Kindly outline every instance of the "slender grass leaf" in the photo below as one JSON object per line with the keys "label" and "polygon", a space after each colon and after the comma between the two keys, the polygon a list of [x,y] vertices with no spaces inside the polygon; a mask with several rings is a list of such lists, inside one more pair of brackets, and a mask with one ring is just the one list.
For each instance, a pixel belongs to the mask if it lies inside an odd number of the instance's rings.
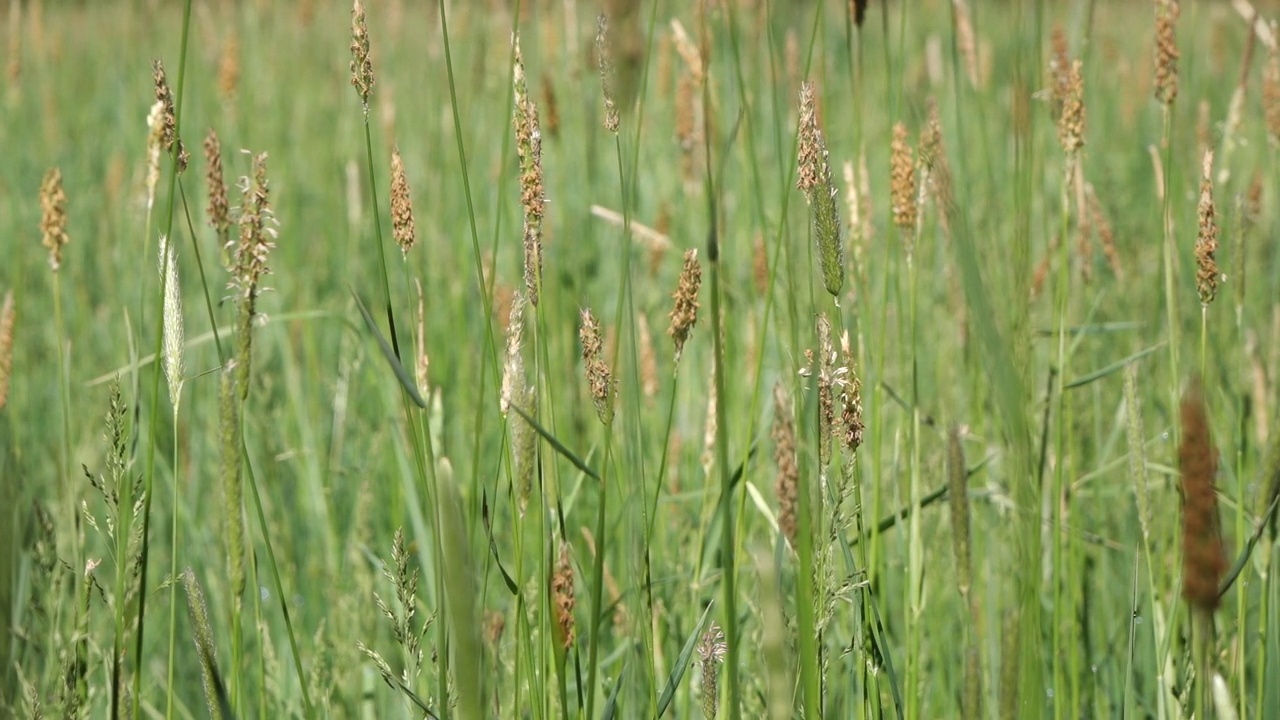
{"label": "slender grass leaf", "polygon": [[426,409],[428,406],[426,402],[420,395],[414,379],[405,369],[396,355],[394,350],[384,337],[378,328],[376,322],[363,302],[352,288],[351,293],[364,320],[367,328],[374,337],[384,357],[390,366],[402,387],[410,398],[419,408]]}
{"label": "slender grass leaf", "polygon": [[1065,385],[1065,389],[1072,389],[1086,385],[1111,374],[1122,370],[1125,366],[1161,349],[1166,343],[1162,342],[1131,355],[1121,360],[1078,378],[1072,380]]}
{"label": "slender grass leaf", "polygon": [[668,678],[658,703],[658,718],[662,717],[674,697],[675,692],[679,685],[689,665],[690,659],[707,617],[714,604],[714,600],[708,604],[687,640]]}
{"label": "slender grass leaf", "polygon": [[561,455],[586,475],[600,482],[600,475],[589,466],[528,414],[513,403],[510,407],[518,414]]}
{"label": "slender grass leaf", "polygon": [[503,565],[498,553],[496,542],[493,535],[487,499],[487,491],[482,491],[482,521],[489,543],[490,550],[496,564],[510,593],[514,596],[518,595],[518,587]]}

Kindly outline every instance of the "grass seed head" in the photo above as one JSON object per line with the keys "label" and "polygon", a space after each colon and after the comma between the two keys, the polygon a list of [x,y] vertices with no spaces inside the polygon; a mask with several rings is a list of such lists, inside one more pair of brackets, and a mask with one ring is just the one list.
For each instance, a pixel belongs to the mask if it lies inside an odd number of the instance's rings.
{"label": "grass seed head", "polygon": [[528,300],[534,307],[538,304],[542,274],[542,251],[543,221],[546,202],[541,160],[541,135],[537,105],[529,96],[518,35],[513,37],[514,65],[513,75],[514,93],[514,121],[520,177],[521,199],[524,218],[523,244],[524,248],[524,276]]}
{"label": "grass seed head", "polygon": [[67,231],[67,197],[63,188],[61,171],[55,166],[46,172],[41,186],[40,199],[42,214],[41,225],[42,243],[49,251],[49,261],[53,271],[57,273],[61,264],[63,247],[70,241]]}
{"label": "grass seed head", "polygon": [[775,486],[779,507],[778,522],[782,532],[794,546],[797,540],[797,511],[799,476],[794,423],[789,399],[782,384],[778,383],[774,388],[774,414],[770,436],[775,445],[774,455],[777,471]]}
{"label": "grass seed head", "polygon": [[223,487],[223,515],[225,550],[227,554],[231,589],[234,597],[238,603],[245,586],[243,508],[243,494],[240,447],[240,399],[236,391],[237,373],[233,360],[225,366],[221,374],[219,398],[219,436],[221,456],[221,483]]}
{"label": "grass seed head", "polygon": [[910,252],[910,239],[914,236],[918,212],[916,193],[916,183],[913,152],[909,142],[907,129],[903,123],[899,122],[893,126],[893,137],[891,145],[891,182],[890,186],[893,222],[908,239],[908,248]]}
{"label": "grass seed head", "polygon": [[1175,27],[1180,11],[1178,0],[1155,0],[1155,12],[1156,16],[1154,61],[1155,65],[1155,98],[1168,108],[1175,100],[1178,93],[1178,61],[1180,54],[1177,44]]}
{"label": "grass seed head", "polygon": [[840,336],[842,366],[836,372],[840,390],[841,408],[840,428],[842,433],[841,440],[851,456],[855,453],[862,444],[865,430],[861,397],[861,382],[855,370],[850,338],[847,329]]}
{"label": "grass seed head", "polygon": [[1213,161],[1213,151],[1206,151],[1203,162],[1203,169],[1198,207],[1198,234],[1194,252],[1197,265],[1197,290],[1202,304],[1207,305],[1213,301],[1216,295],[1220,275],[1215,257],[1218,246],[1218,231],[1211,173]]}
{"label": "grass seed head", "polygon": [[392,174],[390,190],[393,237],[405,257],[416,241],[415,223],[408,182],[403,162],[397,146],[393,151],[391,161],[391,170]]}
{"label": "grass seed head", "polygon": [[213,633],[208,611],[203,592],[192,570],[188,567],[182,575],[182,582],[186,592],[188,615],[190,620],[200,666],[203,689],[210,717],[215,718],[221,717],[219,696],[222,690],[220,677],[216,666],[216,650],[213,640]]}
{"label": "grass seed head", "polygon": [[552,601],[562,646],[566,651],[573,646],[575,639],[575,624],[574,617],[575,601],[574,575],[567,544],[561,540],[559,553],[551,581]]}
{"label": "grass seed head", "polygon": [[697,646],[702,680],[701,697],[701,707],[705,720],[715,720],[718,710],[718,678],[719,666],[724,660],[727,650],[725,635],[718,625],[713,621],[701,636]]}
{"label": "grass seed head", "polygon": [[220,246],[225,254],[229,249],[228,245],[230,225],[230,215],[228,194],[223,171],[220,142],[215,130],[210,128],[203,144],[206,166],[206,180],[208,199],[207,215],[209,225],[216,231]]}
{"label": "grass seed head", "polygon": [[361,0],[354,0],[352,14],[352,40],[350,48],[352,53],[350,68],[352,76],[351,82],[358,92],[367,119],[369,109],[369,97],[375,82],[373,67],[370,55],[370,43],[364,8]]}
{"label": "grass seed head", "polygon": [[698,296],[701,280],[701,269],[698,261],[696,248],[685,251],[683,268],[679,278],[677,290],[673,293],[674,307],[669,315],[671,322],[668,334],[672,337],[675,344],[675,362],[679,362],[686,341],[698,318],[699,305]]}
{"label": "grass seed head", "polygon": [[146,159],[146,207],[148,212],[153,208],[156,191],[160,177],[160,159],[163,148],[164,120],[164,107],[162,101],[156,101],[150,110],[147,121],[148,127],[148,133]]}
{"label": "grass seed head", "polygon": [[1183,596],[1193,608],[1212,613],[1219,605],[1218,589],[1227,565],[1221,532],[1215,483],[1217,456],[1212,444],[1203,395],[1198,381],[1194,381],[1183,395],[1181,406],[1182,437],[1179,452],[1183,506],[1182,542],[1183,546]]}
{"label": "grass seed head", "polygon": [[855,27],[861,28],[865,20],[867,8],[869,4],[869,0],[849,0],[848,5],[849,9],[849,13],[853,20]]}
{"label": "grass seed head", "polygon": [[600,421],[607,425],[612,420],[613,410],[613,385],[610,368],[603,358],[603,345],[600,333],[600,325],[590,309],[582,309],[581,316],[580,338],[582,345],[582,355],[585,365],[589,389]]}
{"label": "grass seed head", "polygon": [[1085,107],[1083,97],[1083,87],[1082,66],[1080,60],[1073,60],[1065,74],[1065,83],[1061,114],[1058,119],[1058,136],[1064,151],[1069,158],[1074,158],[1084,145],[1085,119]]}
{"label": "grass seed head", "polygon": [[174,100],[168,84],[163,64],[160,60],[155,60],[153,64],[153,76],[155,100],[163,106],[163,127],[161,133],[161,142],[165,151],[173,154],[179,174],[186,169],[189,160],[189,156],[178,134],[176,112]]}
{"label": "grass seed head", "polygon": [[13,293],[11,289],[5,294],[3,302],[0,306],[0,410],[3,410],[6,404],[11,380],[13,352],[13,343],[15,320],[15,310]]}
{"label": "grass seed head", "polygon": [[162,235],[160,242],[160,273],[164,285],[162,359],[172,405],[178,408],[184,377],[184,364],[185,342],[181,296],[176,259],[176,252],[167,236]]}
{"label": "grass seed head", "polygon": [[837,300],[844,282],[844,246],[838,208],[838,192],[833,181],[824,138],[818,123],[813,85],[806,81],[801,87],[800,120],[798,151],[799,176],[797,186],[806,196],[810,211],[811,226],[817,246],[819,263],[825,289]]}
{"label": "grass seed head", "polygon": [[611,49],[608,34],[608,23],[607,16],[601,13],[597,18],[596,48],[605,114],[604,125],[605,129],[615,134],[618,132],[620,122],[618,109],[615,98],[614,85],[615,80]]}

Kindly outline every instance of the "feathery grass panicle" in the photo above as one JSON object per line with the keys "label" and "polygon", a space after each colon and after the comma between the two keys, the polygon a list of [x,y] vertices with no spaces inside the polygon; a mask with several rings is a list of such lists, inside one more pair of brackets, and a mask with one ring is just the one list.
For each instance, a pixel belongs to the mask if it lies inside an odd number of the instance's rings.
{"label": "feathery grass panicle", "polygon": [[918,213],[916,190],[916,182],[913,152],[909,142],[907,129],[903,123],[899,122],[893,126],[891,148],[891,209],[894,223],[904,235],[909,260],[912,256],[914,238]]}
{"label": "feathery grass panicle", "polygon": [[671,322],[668,332],[675,344],[675,361],[678,365],[685,344],[691,331],[696,324],[700,305],[698,299],[701,281],[701,268],[698,261],[696,249],[688,249],[684,255],[684,265],[678,281],[678,287],[673,294],[674,306],[669,315]]}
{"label": "feathery grass panicle", "polygon": [[718,695],[719,691],[718,680],[719,666],[724,660],[727,650],[726,638],[718,624],[713,621],[703,633],[697,645],[701,675],[701,707],[705,720],[715,720],[718,710]]}
{"label": "feathery grass panicle", "polygon": [[1155,66],[1155,76],[1154,80],[1155,98],[1163,105],[1167,107],[1173,104],[1178,94],[1178,60],[1180,55],[1176,39],[1176,24],[1180,11],[1178,0],[1155,0],[1155,13],[1156,17],[1154,62]]}
{"label": "feathery grass panicle", "polygon": [[383,575],[395,588],[399,611],[394,610],[378,594],[374,594],[375,604],[391,623],[393,639],[404,650],[406,662],[400,680],[406,687],[412,687],[420,672],[423,659],[421,640],[429,625],[430,619],[425,622],[420,630],[414,627],[414,620],[417,610],[417,590],[419,579],[419,570],[409,568],[411,554],[407,549],[402,529],[397,527],[393,539],[391,564],[383,563]]}
{"label": "feathery grass panicle", "polygon": [[1220,276],[1215,257],[1218,246],[1218,230],[1213,192],[1212,168],[1213,162],[1213,151],[1205,152],[1197,213],[1198,217],[1198,233],[1194,251],[1197,265],[1196,284],[1201,303],[1207,305],[1215,299]]}
{"label": "feathery grass panicle", "polygon": [[156,191],[160,177],[160,159],[163,148],[163,138],[165,130],[164,103],[158,100],[152,106],[147,119],[148,135],[146,149],[146,174],[145,178],[146,198],[146,209],[149,213],[153,207]]}
{"label": "feathery grass panicle", "polygon": [[861,397],[861,381],[855,370],[849,332],[846,330],[841,333],[840,341],[842,366],[836,370],[837,380],[840,388],[841,404],[841,416],[839,426],[842,433],[841,439],[850,456],[854,455],[862,444],[865,430]]}
{"label": "feathery grass panicle", "polygon": [[600,13],[597,18],[596,50],[605,112],[604,126],[607,131],[617,134],[620,122],[619,113],[615,99],[614,84],[614,70],[612,62],[612,53],[608,33],[608,22],[606,14]]}
{"label": "feathery grass panicle", "polygon": [[237,384],[241,400],[247,397],[252,354],[252,326],[257,313],[256,304],[262,289],[260,284],[263,277],[270,272],[267,261],[276,236],[275,219],[270,204],[269,186],[266,174],[266,152],[253,156],[252,177],[242,178],[242,203],[239,220],[240,233],[232,258],[231,276],[229,286],[234,292],[237,305],[236,336],[236,358]]}
{"label": "feathery grass panicle", "polygon": [[[507,327],[506,356],[499,402],[501,412],[507,417],[512,404],[531,415],[535,414],[537,396],[534,386],[527,384],[523,355],[524,309],[526,302],[522,293],[516,292],[512,300]],[[511,440],[519,511],[523,514],[532,489],[537,460],[537,434],[523,417],[517,416],[511,422]]]}
{"label": "feathery grass panicle", "polygon": [[797,187],[805,194],[810,210],[811,225],[818,251],[818,258],[825,289],[838,301],[844,280],[844,246],[838,208],[838,192],[833,182],[824,137],[818,125],[813,84],[806,81],[801,87],[798,151],[798,174]]}
{"label": "feathery grass panicle", "polygon": [[49,250],[49,262],[54,273],[60,269],[63,248],[69,241],[67,230],[67,196],[63,188],[62,175],[59,168],[53,167],[46,172],[41,185],[40,198],[42,217],[40,225],[43,246]]}
{"label": "feathery grass panicle", "polygon": [[836,357],[831,338],[831,323],[826,313],[820,313],[816,321],[818,344],[816,363],[811,352],[805,352],[810,361],[810,371],[817,374],[819,411],[819,453],[820,471],[824,476],[832,457],[834,436],[836,427],[835,396],[834,388],[836,381],[834,362]]}
{"label": "feathery grass panicle", "polygon": [[562,540],[557,560],[551,580],[551,596],[556,622],[557,635],[563,649],[567,650],[573,646],[576,638],[574,612],[576,602],[575,597],[574,574],[567,543]]}
{"label": "feathery grass panicle", "polygon": [[215,130],[210,128],[203,144],[206,166],[206,180],[208,200],[207,221],[217,234],[219,246],[224,254],[230,252],[229,237],[231,223],[227,188],[224,179],[220,142]]}
{"label": "feathery grass panicle", "polygon": [[600,421],[607,426],[613,418],[613,384],[610,367],[603,359],[603,344],[601,339],[599,323],[589,308],[583,308],[581,314],[580,338],[582,346],[582,354],[591,395]]}
{"label": "feathery grass panicle", "polygon": [[363,3],[359,0],[354,0],[352,12],[352,39],[350,47],[352,55],[350,64],[351,82],[360,97],[366,120],[369,113],[369,99],[375,80],[372,61],[370,55],[370,42]]}
{"label": "feathery grass panicle", "polygon": [[3,303],[0,303],[0,411],[6,406],[12,374],[13,344],[15,320],[15,310],[13,293],[12,290],[6,292]]}
{"label": "feathery grass panicle", "polygon": [[525,374],[522,350],[523,344],[525,299],[523,294],[516,292],[512,299],[506,330],[506,356],[502,384],[499,401],[502,414],[507,416],[511,404],[520,405],[524,398],[525,389]]}
{"label": "feathery grass panicle", "polygon": [[165,288],[163,306],[163,327],[162,350],[163,368],[167,381],[171,403],[176,409],[179,404],[184,377],[184,365],[185,339],[180,286],[176,260],[176,251],[166,235],[161,235],[160,244],[160,271]]}
{"label": "feathery grass panicle", "polygon": [[1280,144],[1280,47],[1272,47],[1263,74],[1263,85],[1262,90],[1265,119],[1269,139],[1273,147]]}
{"label": "feathery grass panicle", "polygon": [[529,95],[518,35],[513,35],[514,68],[513,73],[514,95],[514,124],[519,165],[519,175],[524,222],[523,238],[524,252],[524,276],[528,302],[536,307],[539,300],[542,275],[542,247],[543,221],[546,201],[541,158],[542,151],[541,134],[537,105]]}
{"label": "feathery grass panicle", "polygon": [[1060,22],[1055,22],[1051,30],[1050,41],[1051,52],[1049,61],[1050,99],[1051,116],[1057,119],[1061,117],[1069,91],[1069,75],[1071,63],[1067,38],[1064,30]]}
{"label": "feathery grass panicle", "polygon": [[164,150],[173,156],[179,173],[185,172],[189,161],[189,155],[177,131],[176,111],[173,97],[168,84],[162,61],[157,59],[153,63],[153,70],[154,92],[156,102],[162,105],[162,118],[161,143]]}
{"label": "feathery grass panicle", "polygon": [[1179,452],[1179,463],[1183,501],[1183,520],[1182,529],[1183,567],[1182,586],[1183,596],[1193,608],[1209,612],[1216,610],[1219,604],[1219,586],[1227,565],[1220,524],[1215,483],[1218,459],[1212,440],[1200,382],[1196,379],[1184,392],[1180,409],[1182,436]]}
{"label": "feathery grass panicle", "polygon": [[201,675],[205,698],[210,717],[219,720],[223,719],[220,696],[224,693],[216,663],[216,649],[213,639],[213,632],[203,591],[191,568],[187,568],[181,578],[187,596],[187,607],[200,666]]}
{"label": "feathery grass panicle", "polygon": [[790,401],[782,384],[778,383],[774,388],[774,414],[770,436],[775,445],[774,455],[777,468],[775,487],[779,507],[778,520],[780,529],[794,547],[797,541],[797,517],[799,476],[794,423]]}
{"label": "feathery grass panicle", "polygon": [[416,241],[415,222],[407,177],[399,149],[394,147],[391,162],[392,177],[390,187],[393,237],[405,257]]}

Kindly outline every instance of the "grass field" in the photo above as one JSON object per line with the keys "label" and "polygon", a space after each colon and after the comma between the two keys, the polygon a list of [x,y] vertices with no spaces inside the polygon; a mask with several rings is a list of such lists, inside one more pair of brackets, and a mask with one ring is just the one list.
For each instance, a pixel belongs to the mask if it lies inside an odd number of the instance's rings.
{"label": "grass field", "polygon": [[259,717],[1280,718],[1280,563],[1273,551],[1280,484],[1280,212],[1280,68],[1273,2],[869,2],[767,0],[495,2],[324,1],[77,3],[11,0],[1,13],[0,149],[0,717]]}

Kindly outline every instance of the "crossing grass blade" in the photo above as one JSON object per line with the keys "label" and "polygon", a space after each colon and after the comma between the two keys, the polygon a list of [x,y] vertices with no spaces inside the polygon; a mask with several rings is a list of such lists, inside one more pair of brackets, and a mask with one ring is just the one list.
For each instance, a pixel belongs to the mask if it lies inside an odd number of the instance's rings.
{"label": "crossing grass blade", "polygon": [[381,352],[403,389],[414,404],[421,409],[425,409],[429,406],[421,396],[413,376],[403,367],[394,350],[384,337],[366,306],[355,291],[351,289],[351,294],[357,305],[365,324],[366,328],[375,339]]}
{"label": "crossing grass blade", "polygon": [[677,659],[667,680],[658,702],[658,718],[662,717],[674,698],[675,694],[686,671],[689,666],[691,657],[707,618],[714,605],[714,601],[708,603],[700,618],[693,628],[685,643],[681,652]]}

